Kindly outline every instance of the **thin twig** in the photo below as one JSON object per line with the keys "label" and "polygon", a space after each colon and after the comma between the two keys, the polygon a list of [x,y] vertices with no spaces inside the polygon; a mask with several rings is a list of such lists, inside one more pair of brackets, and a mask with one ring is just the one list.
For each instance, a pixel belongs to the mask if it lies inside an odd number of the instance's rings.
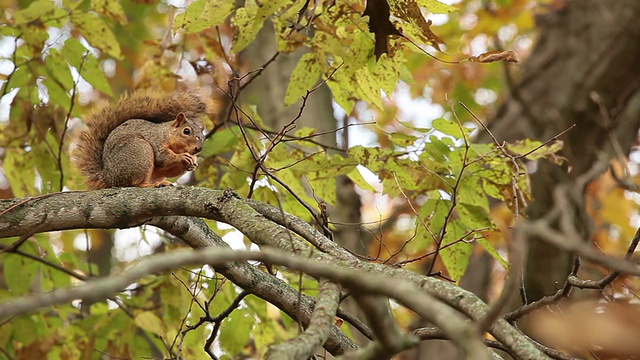
{"label": "thin twig", "polygon": [[465,146],[463,155],[462,164],[460,171],[456,178],[455,184],[452,188],[451,199],[451,205],[445,217],[444,222],[439,238],[436,238],[436,248],[432,262],[430,264],[426,275],[431,275],[446,235],[448,227],[458,202],[458,190],[465,171],[468,166],[468,158],[470,146],[463,126],[455,111],[452,103],[448,103],[457,122],[462,135]]}
{"label": "thin twig", "polygon": [[62,164],[62,153],[65,139],[68,128],[68,126],[75,103],[77,88],[80,81],[81,77],[82,70],[89,54],[88,50],[84,54],[80,65],[78,69],[78,77],[75,81],[71,92],[71,96],[69,109],[66,115],[62,134],[60,140],[57,157],[57,163],[60,174],[59,190],[62,191],[64,184],[64,172]]}

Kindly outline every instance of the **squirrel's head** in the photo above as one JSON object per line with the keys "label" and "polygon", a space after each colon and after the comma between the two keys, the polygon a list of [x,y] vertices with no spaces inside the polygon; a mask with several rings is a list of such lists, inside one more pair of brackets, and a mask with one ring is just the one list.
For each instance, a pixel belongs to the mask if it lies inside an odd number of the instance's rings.
{"label": "squirrel's head", "polygon": [[203,129],[199,124],[187,118],[183,113],[179,113],[173,123],[175,132],[176,140],[171,142],[171,149],[177,153],[189,153],[194,155],[201,152],[204,140]]}

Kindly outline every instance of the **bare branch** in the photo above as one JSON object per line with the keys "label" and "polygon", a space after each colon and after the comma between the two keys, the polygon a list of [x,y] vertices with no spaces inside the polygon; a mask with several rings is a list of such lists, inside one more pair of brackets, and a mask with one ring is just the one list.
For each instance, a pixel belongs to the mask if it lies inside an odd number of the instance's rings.
{"label": "bare branch", "polygon": [[623,258],[619,258],[602,254],[593,249],[588,243],[583,243],[580,239],[570,238],[564,234],[550,228],[546,222],[541,220],[531,221],[523,222],[518,225],[527,236],[537,237],[563,250],[576,252],[589,261],[602,265],[612,270],[636,276],[640,276],[640,267],[636,264]]}
{"label": "bare branch", "polygon": [[518,288],[526,261],[527,251],[527,243],[524,237],[516,230],[509,245],[509,259],[510,263],[505,283],[502,288],[502,291],[499,297],[492,306],[490,311],[480,323],[479,327],[482,332],[490,328],[491,324],[497,319],[504,308],[508,305]]}
{"label": "bare branch", "polygon": [[404,333],[398,326],[393,317],[387,299],[378,296],[364,295],[354,295],[355,299],[369,320],[376,338],[375,345],[376,350],[368,353],[374,357],[361,354],[358,358],[365,359],[382,359],[391,358],[401,351],[416,345],[419,341],[418,338]]}

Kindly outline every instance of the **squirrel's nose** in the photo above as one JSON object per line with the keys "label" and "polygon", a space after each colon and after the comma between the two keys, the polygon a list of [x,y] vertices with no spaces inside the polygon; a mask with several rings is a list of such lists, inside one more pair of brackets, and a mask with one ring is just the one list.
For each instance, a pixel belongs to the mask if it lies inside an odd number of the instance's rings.
{"label": "squirrel's nose", "polygon": [[194,153],[198,153],[201,152],[202,148],[201,146],[196,146],[194,149]]}

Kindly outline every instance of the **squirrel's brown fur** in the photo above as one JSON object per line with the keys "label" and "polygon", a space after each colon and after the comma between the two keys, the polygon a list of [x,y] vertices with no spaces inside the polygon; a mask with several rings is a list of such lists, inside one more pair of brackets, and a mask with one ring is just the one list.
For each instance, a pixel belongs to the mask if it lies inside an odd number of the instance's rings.
{"label": "squirrel's brown fur", "polygon": [[189,170],[193,170],[197,165],[195,154],[202,150],[203,141],[202,128],[195,120],[207,113],[207,103],[199,96],[192,92],[176,92],[169,94],[159,94],[138,91],[124,96],[116,103],[108,105],[91,114],[86,121],[87,128],[79,136],[75,157],[77,164],[87,178],[88,188],[95,189],[111,187],[137,186],[144,187],[169,185],[165,178],[178,176]]}

